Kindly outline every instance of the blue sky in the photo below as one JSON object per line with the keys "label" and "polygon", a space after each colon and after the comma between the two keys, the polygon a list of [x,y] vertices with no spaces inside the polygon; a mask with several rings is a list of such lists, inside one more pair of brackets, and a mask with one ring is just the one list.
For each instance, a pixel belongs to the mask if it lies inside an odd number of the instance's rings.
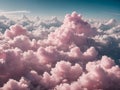
{"label": "blue sky", "polygon": [[67,13],[71,13],[73,11],[77,11],[77,12],[82,14],[84,16],[88,18],[93,18],[106,19],[115,18],[119,20],[120,20],[120,0],[0,0],[0,10],[3,11],[30,11],[30,14],[35,15],[37,15],[45,17],[53,16],[64,17],[65,14]]}

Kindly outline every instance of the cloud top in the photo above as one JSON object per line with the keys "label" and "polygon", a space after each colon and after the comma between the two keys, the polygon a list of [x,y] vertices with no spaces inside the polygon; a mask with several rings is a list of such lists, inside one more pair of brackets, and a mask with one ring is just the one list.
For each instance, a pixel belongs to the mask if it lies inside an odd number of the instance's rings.
{"label": "cloud top", "polygon": [[[18,24],[10,25],[10,28],[6,30],[0,34],[0,81],[0,90],[53,90],[86,90],[84,89],[91,90],[120,90],[120,68],[116,60],[119,58],[110,53],[116,52],[118,54],[120,47],[119,48],[120,41],[119,43],[120,38],[118,32],[119,34],[119,24],[115,24],[114,20],[109,21],[109,23],[99,23],[99,25],[104,25],[105,27],[111,26],[109,29],[105,30],[98,27],[98,24],[94,23],[95,25],[89,23],[83,19],[81,15],[80,15],[75,12],[71,14],[67,14],[62,24],[56,17],[51,20],[46,21],[34,20],[38,22],[31,25],[32,22],[26,17],[26,19],[22,21],[23,26]],[[32,30],[26,28],[31,26]],[[110,32],[114,32],[111,35]],[[36,34],[39,32],[41,34]],[[114,45],[114,48],[111,46]],[[111,58],[115,58],[115,60],[113,59]],[[92,27],[95,26],[97,27]]]}

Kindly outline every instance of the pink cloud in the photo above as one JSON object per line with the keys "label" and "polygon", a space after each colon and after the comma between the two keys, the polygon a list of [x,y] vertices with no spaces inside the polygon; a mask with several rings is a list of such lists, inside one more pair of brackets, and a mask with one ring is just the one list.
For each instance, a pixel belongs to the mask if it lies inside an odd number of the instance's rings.
{"label": "pink cloud", "polygon": [[112,89],[113,90],[119,90],[120,88],[120,69],[118,65],[116,65],[115,61],[109,57],[105,56],[107,55],[102,56],[99,52],[98,47],[96,50],[96,45],[95,37],[101,35],[101,33],[94,28],[92,28],[90,24],[82,19],[81,15],[79,15],[75,12],[74,12],[70,15],[66,15],[62,25],[54,31],[49,33],[46,39],[41,40],[34,38],[32,32],[18,25],[14,25],[10,27],[10,30],[6,30],[3,35],[2,33],[1,35],[1,39],[0,39],[2,43],[1,45],[0,58],[0,90],[51,90],[86,90],[98,90],[96,89],[108,90]]}

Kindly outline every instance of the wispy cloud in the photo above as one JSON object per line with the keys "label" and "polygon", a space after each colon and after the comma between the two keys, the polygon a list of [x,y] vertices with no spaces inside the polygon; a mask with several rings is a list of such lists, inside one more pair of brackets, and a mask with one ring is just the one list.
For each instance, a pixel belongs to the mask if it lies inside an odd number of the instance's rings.
{"label": "wispy cloud", "polygon": [[106,13],[113,15],[120,16],[120,13],[114,12],[103,12]]}
{"label": "wispy cloud", "polygon": [[110,14],[118,15],[119,17],[120,13],[112,13]]}
{"label": "wispy cloud", "polygon": [[0,10],[0,14],[26,14],[31,12],[26,10],[18,11],[4,11]]}

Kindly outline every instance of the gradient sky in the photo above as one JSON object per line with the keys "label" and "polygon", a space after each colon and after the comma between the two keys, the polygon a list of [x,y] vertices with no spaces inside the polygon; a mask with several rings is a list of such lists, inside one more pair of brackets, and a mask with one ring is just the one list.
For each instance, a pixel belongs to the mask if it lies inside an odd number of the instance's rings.
{"label": "gradient sky", "polygon": [[120,0],[0,0],[0,10],[3,11],[21,11],[23,10],[30,11],[30,14],[37,15],[45,17],[52,16],[57,16],[62,17],[67,13],[71,13],[73,11],[77,11],[77,12],[82,14],[84,16],[88,18],[106,19],[115,18],[119,20],[120,20]]}

